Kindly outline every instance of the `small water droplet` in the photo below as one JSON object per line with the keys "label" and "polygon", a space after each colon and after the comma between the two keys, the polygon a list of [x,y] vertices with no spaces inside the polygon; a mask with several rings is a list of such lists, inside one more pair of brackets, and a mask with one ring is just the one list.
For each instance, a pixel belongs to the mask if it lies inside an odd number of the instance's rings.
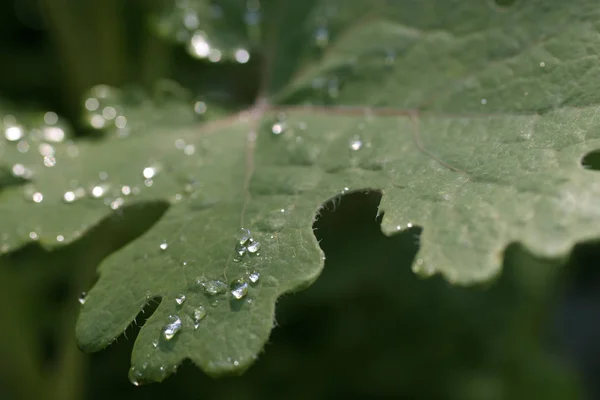
{"label": "small water droplet", "polygon": [[168,246],[167,242],[162,242],[159,246],[160,249],[164,251],[167,250]]}
{"label": "small water droplet", "polygon": [[105,184],[100,184],[102,185],[97,185],[92,187],[91,192],[92,197],[96,198],[100,198],[106,195],[109,189],[109,185]]}
{"label": "small water droplet", "polygon": [[85,304],[86,300],[87,293],[86,292],[82,292],[79,296],[78,298],[78,302],[82,305]]}
{"label": "small water droplet", "polygon": [[112,210],[116,210],[120,208],[124,203],[124,199],[120,197],[118,197],[110,203],[110,207]]}
{"label": "small water droplet", "polygon": [[385,65],[387,66],[391,66],[395,63],[396,55],[394,51],[387,51],[386,54],[385,61]]}
{"label": "small water droplet", "polygon": [[326,47],[329,41],[329,32],[326,26],[322,25],[322,26],[318,27],[314,34],[315,42],[316,45],[321,48]]}
{"label": "small water droplet", "polygon": [[125,185],[121,187],[121,193],[125,196],[127,196],[131,194],[131,190],[130,186]]}
{"label": "small water droplet", "polygon": [[182,328],[182,323],[180,318],[176,315],[171,315],[168,317],[169,321],[164,327],[163,330],[163,337],[167,340],[171,340]]}
{"label": "small water droplet", "polygon": [[413,224],[409,222],[408,224],[407,222],[407,227],[410,228],[414,225]]}
{"label": "small water droplet", "polygon": [[40,203],[42,202],[44,197],[42,193],[40,192],[34,192],[32,196],[32,200],[36,203]]}
{"label": "small water droplet", "polygon": [[143,169],[142,174],[145,179],[151,179],[155,177],[160,171],[160,167],[157,165],[152,165],[154,166],[150,166]]}
{"label": "small water droplet", "polygon": [[200,282],[200,284],[203,288],[205,294],[211,296],[212,296],[224,293],[227,291],[227,284],[219,280],[210,280],[212,281],[208,281]]}
{"label": "small water droplet", "polygon": [[253,253],[257,253],[260,248],[260,242],[252,240],[251,243],[248,244],[247,248],[248,252]]}
{"label": "small water droplet", "polygon": [[63,242],[65,238],[64,237],[63,235],[57,235],[56,239],[58,243],[59,242]]}
{"label": "small water droplet", "polygon": [[257,283],[259,281],[260,277],[260,273],[257,271],[252,271],[248,276],[249,280],[253,283]]}
{"label": "small water droplet", "polygon": [[35,231],[31,231],[29,234],[30,239],[34,240],[38,240],[39,236]]}
{"label": "small water droplet", "polygon": [[239,245],[236,245],[236,253],[237,253],[239,258],[235,258],[234,261],[236,262],[240,262],[242,257],[245,255],[248,250],[246,246],[241,245],[237,244]]}
{"label": "small water droplet", "polygon": [[9,141],[15,141],[19,140],[23,137],[25,132],[23,127],[19,126],[10,126],[5,129],[5,138]]}
{"label": "small water droplet", "polygon": [[133,385],[138,386],[140,385],[138,378],[142,374],[138,371],[132,366],[130,369],[129,374],[129,380]]}
{"label": "small water droplet", "polygon": [[481,103],[482,105],[486,105],[487,103],[487,101],[484,97],[482,100],[481,98]]}
{"label": "small water droplet", "polygon": [[63,195],[63,200],[67,203],[71,203],[85,196],[85,189],[83,188],[77,188],[77,189],[70,191],[65,192]]}
{"label": "small water droplet", "polygon": [[194,112],[199,115],[201,115],[205,114],[207,110],[207,106],[205,102],[201,101],[196,101],[194,105]]}
{"label": "small water droplet", "polygon": [[235,59],[238,63],[243,64],[247,63],[248,62],[250,58],[250,54],[247,50],[242,48],[243,49],[237,49],[234,54]]}
{"label": "small water droplet", "polygon": [[155,348],[157,348],[159,343],[160,342],[156,339],[155,338],[152,342],[152,346]]}
{"label": "small water droplet", "polygon": [[236,238],[237,242],[241,245],[245,245],[251,238],[252,240],[252,234],[250,230],[246,228],[241,228],[238,232],[236,236]]}
{"label": "small water droplet", "polygon": [[285,130],[285,124],[282,122],[278,122],[274,124],[271,129],[273,134],[278,135],[282,134]]}
{"label": "small water droplet", "polygon": [[195,152],[195,147],[193,144],[189,144],[185,146],[184,150],[184,154],[187,155],[193,155]]}
{"label": "small water droplet", "polygon": [[248,291],[248,283],[242,279],[238,279],[234,281],[233,281],[231,285],[231,294],[238,300],[243,298],[247,295]]}
{"label": "small water droplet", "polygon": [[207,312],[204,306],[200,305],[193,311],[194,329],[198,329],[201,320],[205,318],[207,314]]}
{"label": "small water droplet", "polygon": [[175,299],[177,305],[181,305],[186,301],[186,297],[185,294],[179,294]]}
{"label": "small water droplet", "polygon": [[363,142],[358,138],[354,138],[350,143],[350,148],[352,151],[356,151],[360,150],[363,146]]}
{"label": "small water droplet", "polygon": [[233,363],[234,366],[239,366],[239,364],[240,364],[238,360],[234,360]]}
{"label": "small water droplet", "polygon": [[539,62],[541,63],[539,64],[541,68],[544,68],[546,66],[545,62],[541,61],[543,62]]}

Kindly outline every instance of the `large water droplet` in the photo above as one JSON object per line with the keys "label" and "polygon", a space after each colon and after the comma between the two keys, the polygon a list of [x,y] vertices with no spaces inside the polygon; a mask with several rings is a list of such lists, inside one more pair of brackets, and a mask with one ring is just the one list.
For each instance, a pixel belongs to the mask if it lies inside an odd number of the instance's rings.
{"label": "large water droplet", "polygon": [[219,280],[212,280],[208,281],[204,281],[198,282],[203,288],[205,294],[211,296],[212,296],[224,293],[227,291],[227,284]]}
{"label": "large water droplet", "polygon": [[231,283],[231,293],[237,300],[244,298],[248,293],[248,284],[245,280],[241,279],[238,279]]}
{"label": "large water droplet", "polygon": [[182,323],[180,318],[176,315],[171,315],[168,317],[169,321],[164,327],[163,330],[163,336],[166,340],[170,340],[180,331],[182,327]]}
{"label": "large water droplet", "polygon": [[181,305],[185,302],[186,298],[185,294],[179,294],[175,299],[177,305]]}
{"label": "large water droplet", "polygon": [[205,318],[207,314],[207,312],[204,306],[200,305],[193,311],[194,329],[198,329],[201,320]]}
{"label": "large water droplet", "polygon": [[252,234],[250,230],[246,228],[241,228],[237,235],[236,234],[236,239],[239,244],[242,245],[246,244],[252,237]]}
{"label": "large water droplet", "polygon": [[252,240],[247,246],[248,252],[252,253],[256,253],[259,251],[260,247],[260,243],[257,241]]}

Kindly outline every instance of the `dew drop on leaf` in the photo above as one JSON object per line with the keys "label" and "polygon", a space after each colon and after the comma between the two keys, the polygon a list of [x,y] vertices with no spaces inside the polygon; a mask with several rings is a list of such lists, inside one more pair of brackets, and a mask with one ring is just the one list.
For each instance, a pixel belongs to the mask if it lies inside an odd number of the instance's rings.
{"label": "dew drop on leaf", "polygon": [[[207,110],[207,106],[205,102],[201,101],[196,101],[194,104],[194,112],[199,115],[201,115],[205,114]],[[183,145],[182,149],[184,147]]]}
{"label": "dew drop on leaf", "polygon": [[102,185],[96,185],[92,187],[91,192],[92,197],[96,198],[100,198],[106,195],[109,189],[109,185],[105,184],[100,184]]}
{"label": "dew drop on leaf", "polygon": [[82,305],[86,302],[86,298],[87,294],[86,292],[82,292],[79,296],[78,298],[78,302]]}
{"label": "dew drop on leaf", "polygon": [[241,228],[236,237],[237,242],[241,245],[245,245],[251,238],[252,240],[252,234],[250,230],[246,228]]}
{"label": "dew drop on leaf", "polygon": [[186,297],[185,294],[179,294],[175,299],[175,303],[176,301],[177,305],[181,305],[186,301]]}
{"label": "dew drop on leaf", "polygon": [[200,305],[193,311],[194,329],[198,329],[201,320],[205,318],[207,314],[207,312],[204,306]]}
{"label": "dew drop on leaf", "polygon": [[162,242],[159,246],[159,248],[163,251],[167,250],[168,246],[167,242]]}
{"label": "dew drop on leaf", "polygon": [[321,48],[326,47],[329,41],[329,32],[326,26],[322,25],[322,26],[318,27],[314,34],[315,42],[316,45]]}
{"label": "dew drop on leaf", "polygon": [[249,273],[248,277],[251,282],[252,283],[256,283],[259,281],[260,277],[260,273],[257,271],[251,271],[253,272]]}
{"label": "dew drop on leaf", "polygon": [[176,315],[171,315],[168,317],[169,321],[164,327],[163,330],[163,336],[166,340],[170,340],[181,330],[182,326],[182,322],[180,318]]}
{"label": "dew drop on leaf", "polygon": [[252,242],[248,244],[247,248],[249,253],[256,253],[259,251],[260,247],[260,242],[256,241],[250,241]]}
{"label": "dew drop on leaf", "polygon": [[243,298],[247,295],[248,291],[248,283],[242,279],[238,279],[234,281],[233,281],[231,285],[231,294],[238,300]]}
{"label": "dew drop on leaf", "polygon": [[244,64],[248,62],[250,58],[250,56],[249,52],[245,49],[237,49],[235,52],[234,56],[236,61],[241,64]]}
{"label": "dew drop on leaf", "polygon": [[354,138],[350,143],[350,149],[353,151],[357,151],[363,148],[363,141],[358,138]]}
{"label": "dew drop on leaf", "polygon": [[205,294],[211,296],[212,296],[224,293],[227,291],[227,284],[219,280],[212,280],[208,281],[200,282],[200,284],[203,288]]}

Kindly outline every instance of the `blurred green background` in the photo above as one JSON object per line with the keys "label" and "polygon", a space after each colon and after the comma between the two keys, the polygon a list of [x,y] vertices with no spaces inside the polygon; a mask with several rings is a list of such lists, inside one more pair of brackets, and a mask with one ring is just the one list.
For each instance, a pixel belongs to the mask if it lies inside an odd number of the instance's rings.
{"label": "blurred green background", "polygon": [[[494,282],[478,287],[453,287],[440,278],[419,279],[409,270],[419,245],[419,228],[389,238],[381,234],[376,216],[380,193],[352,193],[330,203],[314,228],[327,257],[324,273],[310,289],[282,298],[277,305],[276,327],[259,361],[241,377],[210,379],[192,365],[184,365],[164,383],[135,387],[127,379],[130,351],[139,328],[153,307],[149,306],[127,333],[105,351],[91,355],[82,354],[75,346],[74,327],[79,305],[77,296],[93,284],[96,266],[102,259],[149,228],[164,212],[165,204],[143,204],[125,208],[70,246],[50,250],[34,245],[0,256],[0,399],[156,399],[175,398],[266,399],[395,398],[418,399],[600,399],[600,322],[599,245],[580,245],[568,261],[535,260],[516,244],[507,249],[503,274]],[[258,89],[260,56],[254,53],[247,64],[225,59],[213,62],[194,59],[170,32],[177,32],[176,2],[151,0],[0,0],[0,119],[11,112],[53,111],[67,120],[75,136],[98,135],[82,113],[82,98],[94,85],[105,84],[124,89],[125,98],[158,101],[174,98],[180,106],[192,110],[197,99],[224,111],[244,108],[252,103]]]}

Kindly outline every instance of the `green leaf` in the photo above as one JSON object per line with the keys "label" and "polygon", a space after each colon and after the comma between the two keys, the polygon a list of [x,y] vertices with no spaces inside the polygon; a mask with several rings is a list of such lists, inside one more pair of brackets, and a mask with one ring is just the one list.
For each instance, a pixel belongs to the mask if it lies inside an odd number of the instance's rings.
{"label": "green leaf", "polygon": [[[43,168],[39,155],[22,154],[23,164],[35,170],[32,190],[43,195],[43,201],[22,204],[23,192],[12,189],[1,192],[3,226],[11,228],[2,238],[9,249],[23,244],[30,237],[49,243],[67,243],[123,205],[152,200],[171,202],[171,207],[153,229],[107,259],[99,268],[99,280],[90,291],[77,324],[77,338],[82,349],[96,352],[118,337],[150,300],[161,298],[160,305],[142,328],[133,349],[131,378],[134,382],[162,380],[186,357],[212,375],[243,371],[256,359],[273,325],[275,299],[313,283],[323,267],[323,256],[311,227],[324,201],[354,190],[382,190],[383,233],[390,235],[417,225],[422,227],[421,245],[412,269],[423,275],[441,274],[452,282],[464,284],[488,280],[498,274],[507,245],[518,241],[538,257],[565,258],[575,243],[600,236],[600,176],[580,166],[581,157],[600,146],[598,67],[600,12],[592,0],[569,2],[519,1],[506,8],[477,0],[379,1],[274,1],[263,4],[264,93],[249,111],[214,122],[180,128],[157,124],[123,138],[78,144],[78,151],[69,153],[69,145],[56,145],[56,166]],[[255,254],[246,254],[237,262],[235,238],[242,228],[249,228],[261,249]],[[228,285],[246,279],[248,295],[236,300],[238,292],[209,295],[208,282],[219,280]],[[88,195],[66,204],[64,194],[81,186]],[[176,315],[183,327],[169,338],[164,334]],[[201,305],[208,313],[201,321],[194,321],[194,313]],[[262,277],[253,285],[248,277],[255,270]]]}

